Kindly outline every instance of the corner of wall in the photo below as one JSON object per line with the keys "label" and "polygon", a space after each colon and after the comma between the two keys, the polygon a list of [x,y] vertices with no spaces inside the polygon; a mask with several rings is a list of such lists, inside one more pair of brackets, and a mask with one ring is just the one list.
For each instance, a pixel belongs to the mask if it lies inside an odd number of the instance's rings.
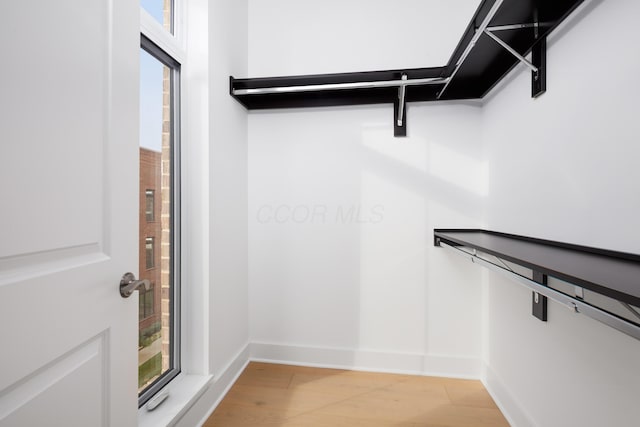
{"label": "corner of wall", "polygon": [[248,342],[248,240],[247,213],[248,197],[247,174],[247,111],[229,95],[229,76],[247,73],[247,0],[217,0],[209,3],[209,79],[210,83],[209,102],[211,107],[209,116],[210,138],[210,188],[211,192],[210,211],[210,232],[209,237],[211,244],[210,262],[211,292],[210,296],[211,316],[211,352],[210,370],[215,373],[222,371],[225,365]]}
{"label": "corner of wall", "polygon": [[249,347],[247,344],[220,372],[213,380],[207,389],[188,411],[175,425],[187,427],[201,426],[205,423],[237,380],[249,362]]}
{"label": "corner of wall", "polygon": [[482,369],[482,374],[481,381],[510,425],[516,427],[536,427],[532,420],[532,417],[525,411],[524,407],[514,398],[512,393],[494,371],[484,362]]}

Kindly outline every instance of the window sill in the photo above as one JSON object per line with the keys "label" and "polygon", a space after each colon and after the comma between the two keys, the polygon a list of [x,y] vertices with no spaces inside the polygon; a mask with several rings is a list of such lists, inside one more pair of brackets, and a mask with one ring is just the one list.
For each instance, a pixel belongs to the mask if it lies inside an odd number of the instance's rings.
{"label": "window sill", "polygon": [[152,427],[169,426],[174,424],[179,421],[198,398],[206,391],[214,376],[202,375],[193,375],[181,374],[165,387],[169,389],[170,394],[168,398],[153,411],[148,411],[145,405],[140,408],[138,412],[138,427]]}

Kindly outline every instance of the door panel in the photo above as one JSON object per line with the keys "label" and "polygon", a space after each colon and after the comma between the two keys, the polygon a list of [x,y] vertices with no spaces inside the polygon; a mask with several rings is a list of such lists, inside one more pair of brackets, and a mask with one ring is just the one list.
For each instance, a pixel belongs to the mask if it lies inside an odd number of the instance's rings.
{"label": "door panel", "polygon": [[53,2],[25,0],[4,5],[0,24],[0,51],[3,65],[0,69],[0,128],[2,132],[0,147],[0,356],[0,426],[58,425],[75,426],[134,426],[137,421],[137,294],[127,300],[120,297],[118,287],[121,276],[129,270],[137,274],[138,87],[139,3],[128,0],[61,0]]}
{"label": "door panel", "polygon": [[108,393],[104,379],[101,375],[105,361],[104,349],[105,333],[85,343],[55,361],[33,373],[31,376],[17,384],[6,394],[0,407],[0,417],[6,425],[17,426],[32,426],[43,425],[42,420],[54,420],[59,425],[108,426],[108,419],[104,410]]}
{"label": "door panel", "polygon": [[[3,185],[3,195],[12,201],[13,209],[5,210],[3,217],[11,226],[2,232],[11,245],[0,246],[0,257],[32,254],[98,243],[103,237],[101,229],[104,192],[102,180],[106,139],[105,126],[108,114],[107,89],[108,36],[107,27],[108,2],[104,0],[66,0],[61,2],[17,2],[20,6],[10,6],[8,14],[3,11],[2,30],[2,62],[3,110],[3,166],[11,168],[10,185]],[[38,238],[25,239],[27,233]],[[74,227],[68,227],[69,221],[73,221]],[[83,19],[71,19],[77,15]],[[35,40],[34,34],[42,35]]]}

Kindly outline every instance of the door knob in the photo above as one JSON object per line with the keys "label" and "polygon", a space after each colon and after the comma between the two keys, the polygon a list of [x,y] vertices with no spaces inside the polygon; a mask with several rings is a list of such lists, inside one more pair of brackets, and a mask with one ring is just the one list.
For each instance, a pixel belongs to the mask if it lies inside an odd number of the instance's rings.
{"label": "door knob", "polygon": [[140,280],[136,280],[135,275],[129,272],[124,274],[121,280],[119,290],[120,288],[120,293],[123,298],[127,298],[131,296],[131,294],[141,286],[144,286],[145,290],[149,290],[151,287],[151,282],[147,279]]}

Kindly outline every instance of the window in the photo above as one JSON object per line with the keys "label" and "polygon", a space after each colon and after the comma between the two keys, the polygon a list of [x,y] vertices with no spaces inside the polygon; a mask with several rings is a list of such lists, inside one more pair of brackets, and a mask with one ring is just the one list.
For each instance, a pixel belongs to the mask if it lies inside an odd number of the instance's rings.
{"label": "window", "polygon": [[174,6],[172,0],[140,0],[140,4],[143,10],[147,12],[156,21],[162,25],[165,30],[173,34],[173,24]]}
{"label": "window", "polygon": [[139,271],[144,272],[140,276],[155,284],[153,290],[140,291],[138,373],[139,407],[180,373],[180,256],[180,231],[179,227],[180,211],[179,176],[179,110],[180,64],[145,35],[141,35],[140,69],[140,234],[145,253],[141,253]]}
{"label": "window", "polygon": [[155,211],[154,207],[155,199],[155,190],[145,190],[145,216],[147,222],[151,222],[155,221]]}
{"label": "window", "polygon": [[145,240],[145,250],[146,270],[154,268],[155,264],[155,246],[154,248],[155,238],[153,237],[147,237]]}
{"label": "window", "polygon": [[141,289],[139,296],[139,320],[143,320],[148,318],[152,316],[155,312],[155,305],[154,307],[155,299],[155,287],[153,282],[149,290]]}

